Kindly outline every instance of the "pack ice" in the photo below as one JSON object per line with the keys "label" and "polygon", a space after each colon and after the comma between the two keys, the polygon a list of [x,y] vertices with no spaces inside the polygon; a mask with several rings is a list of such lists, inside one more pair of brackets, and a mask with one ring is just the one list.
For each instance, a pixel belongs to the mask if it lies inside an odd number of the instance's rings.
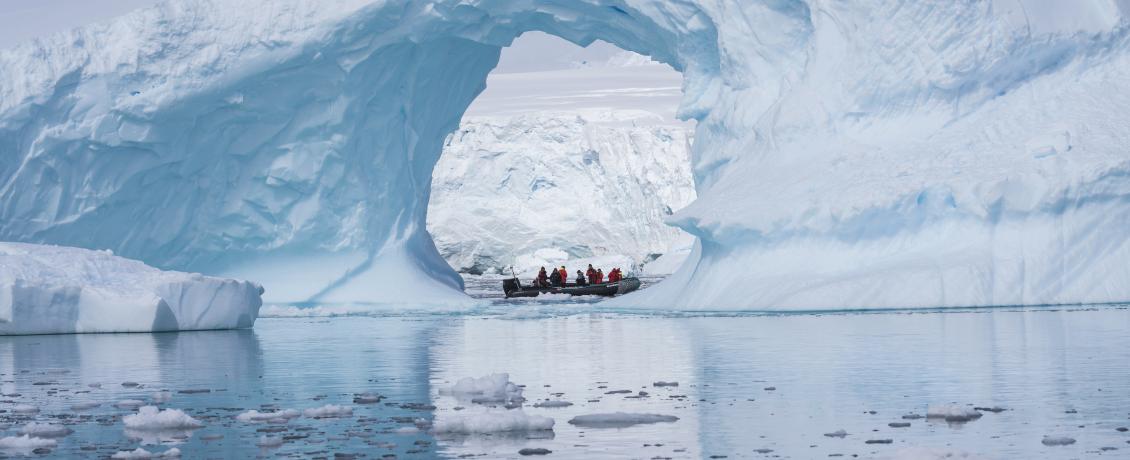
{"label": "pack ice", "polygon": [[155,266],[260,280],[273,300],[399,302],[427,300],[453,306],[462,300],[461,281],[442,259],[424,226],[432,174],[443,145],[507,44],[521,33],[537,29],[583,45],[599,38],[667,64],[683,73],[680,118],[697,120],[690,162],[698,199],[667,220],[698,238],[693,252],[676,274],[656,287],[612,301],[627,307],[695,309],[888,308],[1123,301],[1130,299],[1130,164],[1124,108],[1130,105],[1130,46],[1123,2],[928,2],[884,0],[849,2],[514,0],[429,0],[227,1],[173,0],[120,18],[0,51],[0,239],[106,248]]}
{"label": "pack ice", "polygon": [[108,252],[63,247],[15,243],[0,243],[0,335],[99,332],[138,332],[240,328],[251,327],[257,316],[262,288],[254,283],[186,273],[161,271],[136,261],[114,256]]}

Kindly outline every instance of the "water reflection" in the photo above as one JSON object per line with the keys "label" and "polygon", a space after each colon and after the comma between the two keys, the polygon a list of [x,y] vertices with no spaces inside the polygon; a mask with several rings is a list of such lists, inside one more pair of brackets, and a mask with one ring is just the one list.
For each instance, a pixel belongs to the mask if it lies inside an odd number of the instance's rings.
{"label": "water reflection", "polygon": [[[926,446],[1004,458],[1090,456],[1104,447],[1130,448],[1116,427],[1125,426],[1130,396],[1130,311],[1120,308],[1064,311],[1048,310],[676,318],[587,314],[520,320],[485,317],[432,317],[264,319],[252,331],[0,337],[0,394],[0,428],[0,437],[9,436],[29,421],[61,423],[76,430],[54,449],[56,455],[106,456],[143,445],[157,452],[175,444],[187,457],[312,456],[355,453],[456,457],[463,455],[515,456],[520,448],[544,447],[557,458],[613,458],[779,455],[807,458],[834,454],[884,457],[910,446]],[[524,413],[554,418],[553,432],[436,437],[414,428],[461,415],[474,407],[439,392],[461,378],[508,371],[513,381],[526,385]],[[126,432],[114,403],[127,398],[152,402],[156,391],[170,391],[173,398],[161,407],[181,409],[206,424],[196,432]],[[352,417],[251,424],[234,419],[245,410],[308,409],[328,404],[352,406]],[[566,422],[574,416],[608,411],[676,415],[679,421],[619,428],[580,428]],[[1009,408],[961,425],[901,417],[939,403]],[[1039,441],[1049,433],[1079,440],[1071,446],[1045,446]],[[268,435],[285,440],[279,448],[261,449],[255,444]],[[353,403],[356,394],[381,394],[381,402]],[[14,414],[15,404],[34,404],[39,414]],[[568,407],[533,407],[542,400],[571,401]],[[823,436],[841,428],[849,434],[842,438]],[[865,444],[867,439],[891,439],[891,444]],[[656,381],[678,382],[678,386],[653,386]],[[76,411],[72,405],[99,405]]]}

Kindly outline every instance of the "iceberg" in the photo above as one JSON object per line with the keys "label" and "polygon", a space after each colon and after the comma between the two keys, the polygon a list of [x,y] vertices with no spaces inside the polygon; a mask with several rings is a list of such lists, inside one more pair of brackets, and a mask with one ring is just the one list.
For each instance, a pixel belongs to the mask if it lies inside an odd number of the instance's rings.
{"label": "iceberg", "polygon": [[668,65],[683,73],[679,118],[696,122],[689,162],[698,198],[666,220],[697,239],[676,274],[654,287],[610,302],[625,307],[724,310],[892,308],[1130,301],[1130,161],[1123,150],[1130,142],[1122,114],[1130,101],[1130,32],[1122,2],[1104,1],[1025,7],[1026,1],[943,3],[890,0],[840,2],[516,0],[355,0],[254,2],[173,0],[119,18],[0,50],[0,239],[108,249],[159,267],[262,281],[269,301],[467,304],[460,278],[442,258],[425,226],[431,182],[444,143],[498,61],[500,49],[525,31],[542,31],[584,46],[598,38]]}
{"label": "iceberg", "polygon": [[261,302],[262,287],[255,283],[186,273],[162,271],[137,261],[115,256],[107,251],[18,243],[0,243],[0,335],[100,332],[137,332],[247,328],[254,324]]}

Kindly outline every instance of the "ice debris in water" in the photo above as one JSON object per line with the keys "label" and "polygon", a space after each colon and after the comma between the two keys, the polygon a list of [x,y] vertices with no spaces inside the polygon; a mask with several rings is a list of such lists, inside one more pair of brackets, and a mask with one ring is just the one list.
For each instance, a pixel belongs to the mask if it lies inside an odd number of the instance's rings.
{"label": "ice debris in water", "polygon": [[544,401],[536,403],[532,406],[539,408],[556,408],[572,406],[574,404],[568,401],[554,400]]}
{"label": "ice debris in water", "polygon": [[848,434],[845,430],[841,429],[830,433],[824,433],[824,436],[827,437],[843,438],[847,436]]}
{"label": "ice debris in water", "polygon": [[17,414],[34,414],[40,411],[38,407],[30,405],[24,404],[17,404],[11,409],[12,413]]}
{"label": "ice debris in water", "polygon": [[8,437],[0,438],[0,453],[14,453],[18,454],[29,453],[34,449],[45,448],[54,448],[58,443],[52,439],[45,439],[24,435],[16,437]]}
{"label": "ice debris in water", "polygon": [[255,444],[260,447],[271,448],[278,447],[282,445],[284,441],[281,437],[275,437],[263,435],[259,439]]}
{"label": "ice debris in water", "polygon": [[918,446],[899,449],[891,458],[895,460],[940,460],[957,459],[974,460],[980,458],[966,452],[945,448],[919,447]]}
{"label": "ice debris in water", "polygon": [[19,430],[20,434],[43,438],[53,438],[64,437],[74,432],[71,429],[61,425],[47,423],[31,422],[26,425]]}
{"label": "ice debris in water", "polygon": [[1041,440],[1042,444],[1049,446],[1061,446],[1074,444],[1076,440],[1072,438],[1064,436],[1053,436],[1047,435]]}
{"label": "ice debris in water", "polygon": [[679,382],[676,382],[658,381],[653,383],[654,388],[655,387],[675,387],[679,386]]}
{"label": "ice debris in water", "polygon": [[181,455],[180,449],[174,447],[164,452],[158,453],[151,452],[139,447],[133,451],[120,451],[111,456],[112,459],[143,459],[166,458],[179,458]]}
{"label": "ice debris in water", "polygon": [[140,408],[138,413],[123,417],[123,422],[127,428],[144,431],[189,429],[203,427],[202,423],[178,409],[171,409],[161,410],[154,406],[145,406]]}
{"label": "ice debris in water", "polygon": [[101,403],[89,402],[85,402],[81,403],[77,403],[69,407],[73,411],[84,411],[96,408],[101,406]]}
{"label": "ice debris in water", "polygon": [[287,409],[270,412],[260,412],[256,410],[250,410],[242,413],[236,416],[237,420],[250,423],[275,422],[285,422],[291,419],[297,418],[302,415],[299,411],[292,409]]}
{"label": "ice debris in water", "polygon": [[508,373],[497,373],[479,378],[466,377],[460,380],[452,387],[442,392],[459,397],[470,397],[474,403],[514,403],[523,401],[522,388],[510,381]]}
{"label": "ice debris in water", "polygon": [[304,417],[313,418],[347,417],[352,416],[352,407],[329,404],[316,408],[305,409],[303,412]]}
{"label": "ice debris in water", "polygon": [[943,405],[928,405],[926,418],[941,418],[948,422],[967,422],[981,417],[982,413],[973,409],[954,404],[947,404]]}
{"label": "ice debris in water", "polygon": [[167,391],[159,391],[151,394],[151,401],[156,404],[170,402],[173,396],[171,392]]}
{"label": "ice debris in water", "polygon": [[375,404],[380,402],[383,398],[381,395],[373,393],[367,393],[356,394],[353,399],[354,404]]}
{"label": "ice debris in water", "polygon": [[638,413],[629,413],[617,412],[615,413],[606,413],[590,414],[577,416],[569,420],[568,423],[579,426],[599,428],[604,427],[625,427],[639,424],[668,423],[678,421],[678,417],[669,415]]}
{"label": "ice debris in water", "polygon": [[541,431],[552,430],[555,423],[552,418],[528,415],[520,410],[487,409],[478,413],[462,415],[455,415],[438,419],[434,422],[433,429],[436,433],[478,434],[483,433]]}

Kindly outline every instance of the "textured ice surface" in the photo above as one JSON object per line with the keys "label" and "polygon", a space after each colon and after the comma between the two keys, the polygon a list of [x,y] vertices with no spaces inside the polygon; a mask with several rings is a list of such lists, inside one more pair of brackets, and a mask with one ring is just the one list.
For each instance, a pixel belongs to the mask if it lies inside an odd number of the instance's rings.
{"label": "textured ice surface", "polygon": [[459,398],[491,402],[506,402],[522,400],[523,389],[516,384],[510,381],[508,373],[496,373],[478,378],[470,377],[462,378],[451,387],[443,390],[443,393],[453,395]]}
{"label": "textured ice surface", "polygon": [[169,449],[163,452],[151,452],[140,447],[132,451],[120,451],[111,456],[112,459],[138,459],[171,458],[179,458],[181,454],[180,450],[175,447]]}
{"label": "textured ice surface", "polygon": [[138,413],[127,415],[121,420],[127,429],[143,431],[178,430],[190,429],[204,427],[202,423],[178,409],[169,409],[161,410],[154,406],[146,406],[139,408]]}
{"label": "textured ice surface", "polygon": [[12,436],[0,438],[0,453],[9,454],[30,454],[34,449],[41,448],[49,448],[57,446],[57,441],[50,439],[44,439],[25,435],[21,436]]}
{"label": "textured ice surface", "polygon": [[250,282],[159,270],[138,261],[117,257],[108,252],[55,246],[0,242],[0,334],[27,334],[93,332],[137,332],[251,327],[255,321],[261,301],[261,286]]}
{"label": "textured ice surface", "polygon": [[612,301],[619,306],[730,309],[962,306],[1120,301],[1130,299],[1130,233],[1130,164],[1123,147],[1130,144],[1122,113],[1130,103],[1130,58],[1121,2],[1049,3],[1026,9],[1022,2],[745,2],[624,0],[613,6],[594,0],[273,1],[260,9],[243,2],[175,0],[118,19],[0,51],[0,239],[103,248],[162,267],[260,280],[270,300],[395,303],[423,302],[450,308],[464,306],[460,280],[440,256],[424,227],[431,177],[444,141],[496,63],[500,49],[525,30],[541,30],[583,45],[599,38],[668,64],[684,73],[679,116],[698,120],[690,159],[698,199],[668,220],[700,240],[678,273],[658,286]]}
{"label": "textured ice surface", "polygon": [[438,433],[473,434],[509,432],[521,432],[553,430],[554,419],[546,417],[529,415],[518,409],[511,410],[503,409],[486,409],[475,413],[450,415],[437,419],[433,426],[433,430]]}
{"label": "textured ice surface", "polygon": [[42,438],[57,438],[66,436],[74,432],[71,429],[61,425],[48,423],[32,422],[20,428],[19,433],[25,435]]}
{"label": "textured ice surface", "polygon": [[257,423],[268,422],[277,420],[284,421],[302,416],[299,411],[292,409],[283,410],[264,412],[260,412],[256,410],[252,410],[244,412],[236,416],[236,419],[244,422]]}
{"label": "textured ice surface", "polygon": [[304,409],[302,415],[309,418],[323,418],[346,417],[352,416],[353,410],[351,407],[331,404],[326,405],[321,407]]}

